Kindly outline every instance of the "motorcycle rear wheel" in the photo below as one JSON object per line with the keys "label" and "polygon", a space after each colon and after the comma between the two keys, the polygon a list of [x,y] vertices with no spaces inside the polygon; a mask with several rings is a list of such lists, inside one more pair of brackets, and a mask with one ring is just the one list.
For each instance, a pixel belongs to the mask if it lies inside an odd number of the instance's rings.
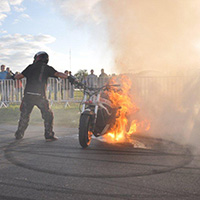
{"label": "motorcycle rear wheel", "polygon": [[90,131],[91,123],[91,116],[87,115],[81,115],[80,119],[79,130],[79,142],[82,147],[85,148],[89,146],[92,138],[92,132]]}

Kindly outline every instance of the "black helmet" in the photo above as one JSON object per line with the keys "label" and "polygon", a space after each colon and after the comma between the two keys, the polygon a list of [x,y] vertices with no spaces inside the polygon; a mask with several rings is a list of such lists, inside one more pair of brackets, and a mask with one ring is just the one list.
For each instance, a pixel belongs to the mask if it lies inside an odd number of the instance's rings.
{"label": "black helmet", "polygon": [[40,61],[42,61],[46,63],[47,64],[49,60],[49,57],[47,53],[43,51],[38,52],[36,55],[35,53],[34,59],[33,63],[34,61],[34,63]]}

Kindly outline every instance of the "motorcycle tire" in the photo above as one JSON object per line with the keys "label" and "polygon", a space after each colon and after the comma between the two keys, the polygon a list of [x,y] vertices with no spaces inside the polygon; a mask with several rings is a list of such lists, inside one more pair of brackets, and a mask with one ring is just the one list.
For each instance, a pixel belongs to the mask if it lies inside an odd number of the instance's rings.
{"label": "motorcycle tire", "polygon": [[92,136],[92,132],[90,131],[91,123],[91,116],[87,115],[81,115],[80,119],[79,130],[79,141],[80,145],[84,148],[88,147],[91,141]]}

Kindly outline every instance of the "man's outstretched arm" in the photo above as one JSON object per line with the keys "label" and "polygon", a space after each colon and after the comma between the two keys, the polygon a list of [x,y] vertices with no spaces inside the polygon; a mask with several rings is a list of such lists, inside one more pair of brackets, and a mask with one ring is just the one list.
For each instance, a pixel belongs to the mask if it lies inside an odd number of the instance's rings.
{"label": "man's outstretched arm", "polygon": [[60,72],[56,72],[54,75],[54,76],[62,78],[66,78],[64,79],[68,78],[68,75],[64,73]]}
{"label": "man's outstretched arm", "polygon": [[18,80],[24,78],[24,75],[20,73],[18,74],[17,74],[13,77]]}

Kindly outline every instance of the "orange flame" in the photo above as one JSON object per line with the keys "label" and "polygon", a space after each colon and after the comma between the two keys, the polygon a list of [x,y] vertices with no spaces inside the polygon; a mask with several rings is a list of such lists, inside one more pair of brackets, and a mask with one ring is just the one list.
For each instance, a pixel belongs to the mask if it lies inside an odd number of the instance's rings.
{"label": "orange flame", "polygon": [[131,80],[126,76],[124,75],[116,78],[112,78],[110,84],[115,84],[119,82],[121,86],[120,88],[122,89],[118,90],[112,90],[108,92],[109,99],[111,100],[114,106],[119,108],[116,115],[117,117],[115,123],[111,129],[104,137],[105,138],[107,142],[124,142],[128,140],[130,142],[131,138],[129,137],[134,133],[141,129],[148,131],[150,127],[150,123],[146,120],[141,122],[136,121],[138,120],[132,120],[130,123],[130,116],[137,112],[140,109],[135,105],[133,95],[132,97],[130,93],[131,85],[132,85]]}

